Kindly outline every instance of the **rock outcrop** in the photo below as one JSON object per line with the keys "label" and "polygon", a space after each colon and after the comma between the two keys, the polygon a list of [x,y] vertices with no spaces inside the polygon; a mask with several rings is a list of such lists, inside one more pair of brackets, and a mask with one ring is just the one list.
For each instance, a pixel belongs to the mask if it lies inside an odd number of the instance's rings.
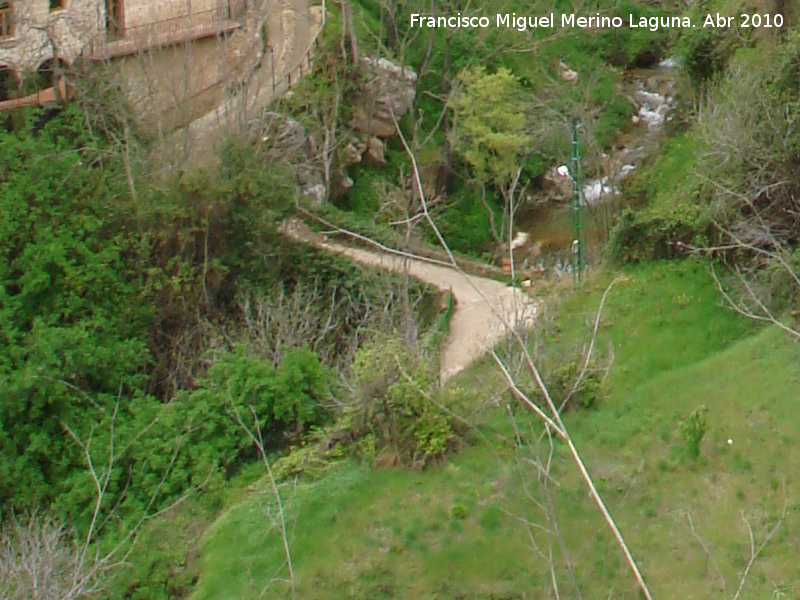
{"label": "rock outcrop", "polygon": [[[384,140],[396,134],[392,114],[398,119],[409,111],[414,101],[417,75],[413,70],[405,68],[386,59],[375,59],[364,57],[362,61],[367,79],[363,92],[356,101],[354,113],[350,126],[357,134],[345,147],[342,157],[345,168],[363,162],[379,167],[386,164]],[[329,192],[324,181],[318,150],[313,139],[299,122],[289,117],[273,112],[267,112],[264,121],[257,123],[260,128],[257,134],[262,142],[268,142],[277,160],[291,165],[297,175],[299,188],[302,194],[320,203],[327,199]],[[350,189],[354,183],[350,177],[344,176],[334,187],[335,194]]]}
{"label": "rock outcrop", "polygon": [[361,156],[374,166],[384,166],[386,163],[384,155],[384,145],[380,138],[376,137],[370,137],[359,145],[359,149]]}
{"label": "rock outcrop", "polygon": [[362,56],[361,60],[364,66],[368,81],[365,91],[356,102],[353,119],[350,124],[352,128],[366,136],[372,136],[385,139],[395,135],[395,128],[391,113],[398,119],[409,111],[414,101],[417,75],[414,71],[383,58],[377,59]]}
{"label": "rock outcrop", "polygon": [[317,150],[313,139],[307,133],[304,127],[295,119],[273,112],[267,112],[260,135],[262,142],[269,142],[270,146],[276,157],[281,161],[291,165],[297,174],[298,185],[303,195],[310,197],[319,203],[324,202],[327,196],[327,190],[325,186],[321,167],[317,164]]}

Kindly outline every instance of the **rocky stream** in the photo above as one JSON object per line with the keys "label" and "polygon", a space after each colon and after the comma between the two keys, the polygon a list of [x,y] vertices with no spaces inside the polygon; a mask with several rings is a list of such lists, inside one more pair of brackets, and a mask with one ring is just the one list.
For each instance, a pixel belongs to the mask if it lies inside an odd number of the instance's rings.
{"label": "rocky stream", "polygon": [[[589,267],[598,257],[599,242],[607,233],[608,214],[623,202],[621,187],[623,180],[630,176],[659,143],[663,135],[664,124],[673,118],[672,111],[675,106],[675,77],[679,64],[675,59],[666,59],[651,69],[636,69],[626,73],[629,96],[636,106],[636,114],[632,117],[633,129],[620,137],[612,152],[601,157],[599,169],[601,175],[583,181],[581,186],[582,218],[582,240],[586,262]],[[547,200],[532,198],[520,209],[516,217],[516,234],[513,243],[516,266],[528,274],[545,273],[559,277],[571,274],[573,242],[575,238],[575,212],[572,194],[572,182],[568,164],[550,169],[545,178],[545,184],[548,189]]]}

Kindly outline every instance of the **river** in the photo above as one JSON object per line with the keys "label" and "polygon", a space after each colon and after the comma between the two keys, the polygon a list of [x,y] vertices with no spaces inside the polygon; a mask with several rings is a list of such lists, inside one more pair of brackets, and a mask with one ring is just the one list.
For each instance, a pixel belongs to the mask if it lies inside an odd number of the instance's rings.
{"label": "river", "polygon": [[[620,135],[611,154],[602,157],[601,176],[584,181],[582,187],[582,231],[583,253],[588,266],[597,261],[600,244],[607,236],[610,220],[624,200],[619,192],[622,181],[631,174],[661,141],[665,123],[672,118],[671,114],[674,104],[676,60],[668,59],[652,69],[637,69],[626,72],[626,86],[630,97],[635,100],[637,108],[632,129]],[[573,201],[570,196],[571,180],[565,164],[562,168],[554,167],[546,179],[558,190],[557,199],[544,202],[534,199],[520,209],[516,216],[515,263],[524,272],[563,276],[571,272],[572,248],[575,234]]]}

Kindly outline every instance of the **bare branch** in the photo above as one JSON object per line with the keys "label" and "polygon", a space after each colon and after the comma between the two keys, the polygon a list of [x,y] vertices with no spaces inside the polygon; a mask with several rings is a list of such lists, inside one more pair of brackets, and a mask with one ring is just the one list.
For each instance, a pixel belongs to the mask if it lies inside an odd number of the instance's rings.
{"label": "bare branch", "polygon": [[690,512],[687,512],[686,514],[691,531],[705,553],[708,560],[714,568],[722,586],[722,593],[723,597],[726,596],[726,582],[717,562],[712,553],[703,539],[700,535],[695,526]]}
{"label": "bare branch", "polygon": [[249,407],[254,424],[252,430],[244,423],[233,400],[230,388],[228,391],[230,403],[236,421],[251,440],[256,447],[261,457],[268,475],[272,489],[278,508],[282,541],[289,573],[292,592],[292,598],[296,598],[295,579],[286,525],[284,507],[280,492],[277,486],[265,447],[257,414],[253,405]]}
{"label": "bare branch", "polygon": [[562,412],[571,398],[579,388],[586,373],[591,360],[596,340],[603,308],[607,297],[610,291],[619,279],[615,278],[607,287],[602,296],[596,317],[590,344],[585,359],[583,367],[578,377],[572,387],[570,391],[566,396],[559,408],[559,412]]}
{"label": "bare branch", "polygon": [[551,397],[538,369],[534,363],[525,344],[516,328],[512,327],[503,314],[498,310],[463,272],[459,267],[448,245],[431,217],[427,207],[415,155],[411,150],[393,112],[392,119],[399,137],[412,163],[414,177],[423,211],[441,247],[445,250],[453,268],[463,275],[470,284],[502,322],[507,330],[517,342],[527,365],[545,399],[550,415],[545,415],[543,411],[529,399],[525,402],[525,397],[513,381],[497,355],[493,352],[496,361],[501,368],[511,390],[549,426],[565,441],[572,457],[594,501],[624,554],[627,563],[633,573],[639,587],[647,600],[652,600],[652,596],[624,539],[598,492],[586,467],[579,453],[561,420],[560,414]]}
{"label": "bare branch", "polygon": [[785,486],[785,476],[783,483],[783,490],[784,500],[781,514],[777,522],[768,532],[766,536],[760,545],[756,548],[754,534],[751,525],[743,511],[742,514],[742,519],[747,527],[749,536],[750,556],[747,564],[741,577],[738,588],[732,600],[738,600],[744,587],[750,571],[756,560],[759,555],[769,543],[780,528],[785,520],[788,503]]}

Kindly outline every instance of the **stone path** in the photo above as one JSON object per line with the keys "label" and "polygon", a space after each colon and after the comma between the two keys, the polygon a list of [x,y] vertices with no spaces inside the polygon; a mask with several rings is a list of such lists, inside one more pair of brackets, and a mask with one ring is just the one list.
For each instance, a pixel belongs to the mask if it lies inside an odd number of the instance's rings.
{"label": "stone path", "polygon": [[397,272],[403,270],[406,264],[411,276],[445,291],[450,290],[455,298],[456,304],[450,325],[449,336],[443,347],[440,377],[442,382],[457,374],[488,351],[508,333],[503,318],[511,326],[530,326],[537,313],[537,306],[534,300],[520,289],[509,286],[495,280],[466,274],[447,266],[432,263],[422,259],[407,259],[397,255],[357,248],[326,240],[322,235],[312,233],[302,222],[294,221],[284,228],[285,233],[298,240],[313,244],[320,248],[343,255],[357,262]]}

